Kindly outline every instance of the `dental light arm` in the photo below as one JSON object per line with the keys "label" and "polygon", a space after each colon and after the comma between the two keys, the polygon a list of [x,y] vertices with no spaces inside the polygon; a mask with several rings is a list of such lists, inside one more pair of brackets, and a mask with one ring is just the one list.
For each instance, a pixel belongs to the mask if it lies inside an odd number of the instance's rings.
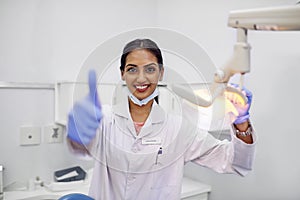
{"label": "dental light arm", "polygon": [[[246,105],[247,99],[241,91],[241,90],[229,87],[228,88],[227,84],[232,75],[237,74],[237,73],[243,75],[244,74],[250,72],[250,51],[251,47],[247,42],[247,29],[239,28],[237,30],[237,42],[234,47],[234,51],[233,54],[226,64],[215,72],[214,82],[209,88],[210,95],[211,99],[206,99],[200,96],[195,94],[192,90],[185,85],[176,84],[172,85],[172,90],[179,96],[193,103],[202,107],[207,107],[213,104],[214,100],[219,96],[224,93],[225,90],[229,90],[231,92],[237,93],[241,98],[244,104]],[[240,82],[240,88],[242,88],[242,81]],[[241,75],[241,81],[242,77]]]}
{"label": "dental light arm", "polygon": [[300,4],[296,4],[298,5],[287,6],[275,7],[255,9],[240,10],[236,11],[232,11],[229,13],[228,26],[235,28],[241,28],[251,30],[260,30],[283,31],[300,31]]}
{"label": "dental light arm", "polygon": [[241,90],[227,87],[227,83],[234,74],[241,74],[240,88],[242,88],[243,82],[243,75],[250,72],[250,46],[247,42],[247,30],[260,30],[283,31],[300,31],[300,3],[299,5],[264,8],[233,11],[229,12],[228,26],[232,27],[237,29],[237,42],[234,47],[234,51],[232,56],[225,65],[217,70],[214,77],[214,82],[210,87],[211,99],[208,100],[197,95],[189,88],[181,85],[173,84],[171,89],[178,95],[197,105],[204,107],[208,107],[214,102],[215,98],[224,93],[225,90],[229,90],[238,94],[243,98],[245,103],[247,102],[246,97],[242,94]]}

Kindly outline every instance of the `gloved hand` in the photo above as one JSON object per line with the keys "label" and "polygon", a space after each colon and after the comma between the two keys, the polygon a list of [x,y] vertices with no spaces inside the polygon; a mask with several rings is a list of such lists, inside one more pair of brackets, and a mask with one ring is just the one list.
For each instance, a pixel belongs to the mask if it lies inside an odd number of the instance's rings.
{"label": "gloved hand", "polygon": [[[250,116],[249,111],[251,106],[252,100],[252,92],[247,89],[244,86],[242,89],[242,93],[246,96],[247,100],[247,104],[241,104],[241,102],[239,101],[237,101],[237,97],[233,95],[228,95],[227,98],[233,104],[236,109],[238,113],[234,122],[232,123],[236,124],[240,124],[247,121],[248,120]],[[238,88],[239,86],[236,84],[230,83],[230,87]]]}
{"label": "gloved hand", "polygon": [[72,140],[80,144],[85,145],[89,144],[96,134],[96,131],[102,118],[102,111],[100,102],[98,98],[97,88],[96,83],[97,83],[96,78],[96,72],[93,70],[89,70],[89,93],[86,97],[75,104],[69,114],[68,117],[67,137]]}

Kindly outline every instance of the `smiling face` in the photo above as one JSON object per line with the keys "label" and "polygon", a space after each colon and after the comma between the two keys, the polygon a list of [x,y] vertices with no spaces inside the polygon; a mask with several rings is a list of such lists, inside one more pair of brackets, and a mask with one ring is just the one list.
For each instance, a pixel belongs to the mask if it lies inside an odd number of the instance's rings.
{"label": "smiling face", "polygon": [[158,81],[162,79],[164,70],[163,67],[159,67],[157,59],[151,52],[145,49],[137,49],[128,54],[126,58],[126,63],[124,68],[121,72],[122,78],[126,83],[128,88],[133,95],[140,100],[144,99],[151,95],[155,89],[157,85]]}

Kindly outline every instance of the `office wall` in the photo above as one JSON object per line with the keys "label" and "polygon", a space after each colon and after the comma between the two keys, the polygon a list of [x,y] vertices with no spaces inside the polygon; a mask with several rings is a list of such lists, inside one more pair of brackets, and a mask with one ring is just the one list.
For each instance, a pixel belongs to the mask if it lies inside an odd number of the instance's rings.
{"label": "office wall", "polygon": [[[0,0],[0,81],[40,83],[54,83],[61,80],[74,81],[84,61],[96,47],[115,35],[142,26],[153,26],[156,18],[155,11],[156,5],[150,1],[131,0],[127,1],[118,0],[112,1],[58,0],[51,1],[35,0],[24,1],[20,0]],[[37,126],[43,128],[48,125],[54,123],[54,91],[50,89],[0,89],[0,123],[1,127],[0,134],[0,164],[5,166],[4,179],[5,185],[15,182],[25,182],[39,175],[44,180],[51,180],[54,170],[60,169],[78,164],[87,168],[92,166],[91,162],[81,162],[69,153],[65,144],[48,144],[43,141],[43,129],[42,133],[42,144],[35,146],[19,146],[19,128],[24,125]]]}
{"label": "office wall", "polygon": [[[254,93],[251,117],[259,138],[254,169],[247,177],[243,178],[233,175],[222,175],[189,163],[186,168],[186,175],[212,185],[211,200],[230,199],[258,199],[300,199],[300,193],[298,187],[300,183],[300,161],[297,153],[300,149],[298,142],[300,138],[298,125],[300,109],[298,105],[299,94],[298,89],[298,80],[300,57],[300,32],[253,32],[249,31],[248,40],[252,47],[251,54],[251,73],[246,76],[245,85]],[[225,63],[231,54],[236,34],[235,30],[227,27],[227,18],[229,10],[285,5],[294,5],[296,1],[265,0],[245,1],[232,0],[226,1],[198,1],[194,0],[188,1],[159,1],[158,8],[158,23],[161,27],[165,27],[176,30],[192,38],[204,48],[215,63],[217,67]]]}

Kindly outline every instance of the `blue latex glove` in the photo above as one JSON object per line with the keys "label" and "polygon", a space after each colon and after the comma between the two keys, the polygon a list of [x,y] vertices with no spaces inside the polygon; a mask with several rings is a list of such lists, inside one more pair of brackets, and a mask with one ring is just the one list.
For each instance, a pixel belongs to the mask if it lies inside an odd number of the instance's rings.
{"label": "blue latex glove", "polygon": [[[246,96],[247,100],[247,104],[245,105],[241,105],[243,104],[238,103],[233,99],[235,98],[229,99],[234,106],[238,112],[238,115],[235,121],[234,120],[234,124],[240,124],[249,120],[250,116],[249,111],[251,106],[252,100],[252,96],[253,96],[251,91],[250,91],[244,87],[242,89],[242,93]],[[233,87],[237,88],[240,87],[236,84],[230,83],[230,86]]]}
{"label": "blue latex glove", "polygon": [[100,102],[98,98],[96,72],[93,70],[89,70],[89,94],[85,98],[78,102],[76,102],[68,116],[68,126],[67,137],[72,140],[80,144],[85,145],[89,144],[96,134],[96,131],[102,118],[102,111]]}

